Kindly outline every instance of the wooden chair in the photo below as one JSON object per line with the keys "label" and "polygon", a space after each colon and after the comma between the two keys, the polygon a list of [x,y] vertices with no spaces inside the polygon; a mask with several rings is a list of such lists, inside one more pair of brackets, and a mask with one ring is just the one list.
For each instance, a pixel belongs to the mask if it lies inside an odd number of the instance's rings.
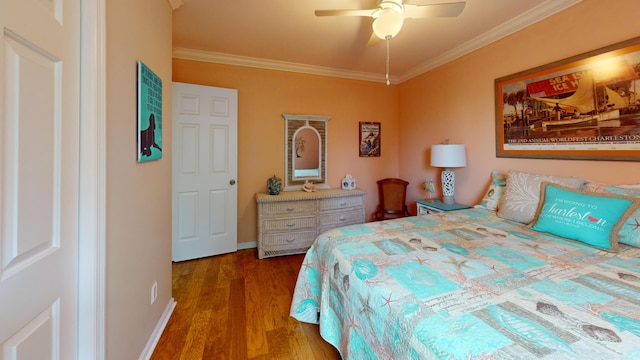
{"label": "wooden chair", "polygon": [[379,204],[377,209],[374,214],[374,220],[377,221],[405,217],[410,215],[406,205],[406,190],[409,182],[396,178],[388,178],[377,181],[379,193]]}

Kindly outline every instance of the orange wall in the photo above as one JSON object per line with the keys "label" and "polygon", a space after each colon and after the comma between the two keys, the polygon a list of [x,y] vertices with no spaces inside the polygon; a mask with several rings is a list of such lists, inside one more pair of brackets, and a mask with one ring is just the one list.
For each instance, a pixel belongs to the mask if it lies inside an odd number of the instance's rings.
{"label": "orange wall", "polygon": [[[253,196],[258,192],[266,192],[266,180],[275,174],[284,178],[284,126],[283,113],[321,115],[331,116],[328,126],[328,182],[331,187],[340,187],[340,181],[348,172],[356,178],[358,187],[368,192],[365,198],[367,220],[371,217],[377,203],[377,192],[376,181],[381,178],[398,176],[397,87],[371,82],[225,65],[203,62],[173,59],[173,81],[238,89],[239,110],[238,133],[238,243],[257,241],[257,207]],[[359,158],[358,153],[359,143],[358,126],[359,121],[380,122],[382,135],[381,156],[374,158]]]}
{"label": "orange wall", "polygon": [[[636,162],[495,158],[495,128],[494,83],[495,79],[629,39],[640,35],[640,29],[637,25],[637,17],[640,12],[640,1],[614,0],[585,0],[579,4],[517,33],[413,79],[399,85],[399,150],[400,176],[416,185],[427,177],[433,177],[440,190],[440,169],[429,167],[428,160],[430,145],[443,142],[446,137],[453,143],[464,143],[467,148],[467,167],[456,169],[456,201],[473,205],[481,198],[492,170],[506,171],[514,169],[557,175],[573,175],[608,183],[640,183],[640,165]],[[409,188],[408,201],[426,197],[426,193],[417,186]]]}

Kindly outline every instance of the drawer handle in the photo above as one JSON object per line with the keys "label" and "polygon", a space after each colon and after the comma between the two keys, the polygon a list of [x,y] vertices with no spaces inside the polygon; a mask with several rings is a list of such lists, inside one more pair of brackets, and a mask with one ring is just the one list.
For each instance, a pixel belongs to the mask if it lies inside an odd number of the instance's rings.
{"label": "drawer handle", "polygon": [[295,238],[290,238],[292,239],[288,239],[284,240],[288,243],[291,243],[295,241]]}
{"label": "drawer handle", "polygon": [[343,222],[341,221],[344,221],[348,219],[345,217],[340,217],[339,220],[339,221]]}
{"label": "drawer handle", "polygon": [[294,227],[295,225],[295,223],[287,223],[286,226],[289,227]]}
{"label": "drawer handle", "polygon": [[339,204],[340,207],[344,207],[347,206],[347,202],[344,202]]}
{"label": "drawer handle", "polygon": [[290,212],[296,209],[293,207],[288,207],[287,206],[286,211]]}

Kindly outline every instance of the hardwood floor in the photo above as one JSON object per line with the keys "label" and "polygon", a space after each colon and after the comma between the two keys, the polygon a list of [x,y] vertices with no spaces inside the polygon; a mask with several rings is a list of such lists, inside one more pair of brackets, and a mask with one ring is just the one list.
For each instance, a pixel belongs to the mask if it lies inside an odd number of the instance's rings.
{"label": "hardwood floor", "polygon": [[338,351],[320,337],[318,326],[297,321],[289,316],[289,308],[298,272],[304,256],[294,255],[258,260],[255,249],[246,249],[235,253],[188,261],[173,264],[173,296],[177,304],[152,356],[151,360],[172,359],[341,359]]}

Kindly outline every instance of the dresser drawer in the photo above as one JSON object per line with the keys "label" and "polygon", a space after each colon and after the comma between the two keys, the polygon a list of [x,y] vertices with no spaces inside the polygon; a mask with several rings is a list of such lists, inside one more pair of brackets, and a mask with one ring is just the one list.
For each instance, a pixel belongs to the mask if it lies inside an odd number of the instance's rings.
{"label": "dresser drawer", "polygon": [[320,215],[320,228],[331,227],[337,227],[349,225],[357,223],[362,223],[364,220],[363,207],[359,207],[344,211],[325,213]]}
{"label": "dresser drawer", "polygon": [[292,247],[297,248],[308,248],[312,244],[316,237],[316,233],[315,229],[310,231],[291,232],[276,234],[266,234],[264,237],[261,245],[265,250],[276,247],[280,249]]}
{"label": "dresser drawer", "polygon": [[348,191],[340,189],[319,189],[314,192],[294,191],[284,192],[277,196],[261,193],[256,194],[258,222],[258,236],[257,240],[258,254],[259,259],[285,255],[305,253],[312,244],[319,232],[338,227],[356,224],[364,222],[364,198],[365,192],[359,189]]}
{"label": "dresser drawer", "polygon": [[314,228],[316,227],[316,216],[314,215],[312,216],[292,217],[288,218],[268,219],[263,220],[263,229],[265,232],[291,230]]}
{"label": "dresser drawer", "polygon": [[306,214],[312,214],[316,212],[316,201],[284,201],[282,202],[267,203],[263,204],[263,212],[264,216],[269,217],[279,216],[287,214],[287,215]]}
{"label": "dresser drawer", "polygon": [[320,211],[332,210],[337,209],[349,208],[363,205],[363,200],[361,196],[352,196],[348,197],[336,198],[332,198],[324,199],[320,200]]}

